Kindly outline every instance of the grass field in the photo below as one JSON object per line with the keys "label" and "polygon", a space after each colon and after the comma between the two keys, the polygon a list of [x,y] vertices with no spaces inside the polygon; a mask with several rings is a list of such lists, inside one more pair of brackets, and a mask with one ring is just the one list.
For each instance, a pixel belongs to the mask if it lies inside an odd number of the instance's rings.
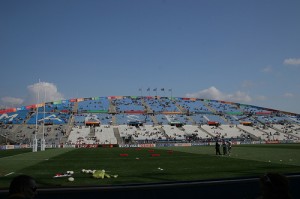
{"label": "grass field", "polygon": [[[248,177],[258,176],[266,172],[295,173],[300,173],[300,144],[289,144],[287,145],[245,145],[233,146],[231,156],[215,156],[214,146],[159,148],[154,148],[154,153],[161,155],[158,157],[152,157],[148,148],[143,148],[139,151],[134,148],[106,148],[84,149],[48,149],[45,151],[32,153],[30,149],[24,149],[0,151],[0,188],[4,189],[8,187],[11,180],[14,176],[21,174],[27,174],[36,178],[40,187],[90,186],[116,185],[138,183],[149,183],[216,179],[225,178]],[[118,178],[93,179],[91,174],[81,173],[82,169],[100,170],[104,169],[108,174],[117,174]],[[63,173],[70,170],[75,172],[73,176],[76,180],[70,183],[66,178],[52,178],[57,173]],[[128,157],[121,157],[120,154],[128,154]],[[173,150],[173,153],[169,153],[168,150]]]}

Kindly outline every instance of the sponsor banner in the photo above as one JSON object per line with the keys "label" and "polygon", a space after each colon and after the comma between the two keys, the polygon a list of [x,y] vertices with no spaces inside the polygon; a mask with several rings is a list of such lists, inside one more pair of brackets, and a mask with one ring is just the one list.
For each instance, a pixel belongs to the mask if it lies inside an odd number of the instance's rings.
{"label": "sponsor banner", "polygon": [[77,101],[78,102],[84,101],[84,98],[78,98]]}
{"label": "sponsor banner", "polygon": [[191,145],[191,143],[175,143],[174,147],[175,146],[179,146],[186,147],[190,147]]}
{"label": "sponsor banner", "polygon": [[253,141],[252,144],[261,144],[261,141]]}
{"label": "sponsor banner", "polygon": [[98,148],[98,144],[82,144],[80,145],[75,145],[75,148]]}
{"label": "sponsor banner", "polygon": [[282,140],[278,142],[285,144],[286,143],[294,143],[293,140]]}
{"label": "sponsor banner", "polygon": [[100,100],[100,97],[93,97],[92,100]]}
{"label": "sponsor banner", "polygon": [[9,109],[1,110],[0,113],[1,114],[5,113],[16,112],[16,108],[11,108]]}
{"label": "sponsor banner", "polygon": [[157,146],[154,144],[139,144],[138,147],[149,148]]}
{"label": "sponsor banner", "polygon": [[242,145],[243,144],[252,144],[252,141],[244,141],[239,143]]}
{"label": "sponsor banner", "polygon": [[0,145],[0,150],[5,150],[6,148],[5,144],[4,146],[3,144],[1,147]]}
{"label": "sponsor banner", "polygon": [[130,148],[133,147],[131,148],[138,147],[138,145],[136,144],[126,144],[122,146],[120,144],[119,147],[124,148]]}
{"label": "sponsor banner", "polygon": [[33,105],[26,106],[26,108],[27,110],[36,108],[36,105],[35,104]]}
{"label": "sponsor banner", "polygon": [[14,145],[14,149],[20,149],[21,148],[20,145]]}
{"label": "sponsor banner", "polygon": [[156,146],[159,147],[172,147],[176,145],[173,143],[156,143]]}
{"label": "sponsor banner", "polygon": [[59,104],[61,104],[63,102],[60,100],[56,101],[53,102],[54,105]]}
{"label": "sponsor banner", "polygon": [[63,145],[62,149],[63,148],[76,148],[75,145]]}
{"label": "sponsor banner", "polygon": [[275,140],[273,141],[265,141],[265,144],[279,144],[279,141]]}
{"label": "sponsor banner", "polygon": [[13,145],[6,145],[6,149],[14,149],[15,146]]}
{"label": "sponsor banner", "polygon": [[205,142],[201,143],[191,143],[191,146],[206,146],[210,144],[206,142]]}
{"label": "sponsor banner", "polygon": [[77,102],[77,99],[71,99],[68,101],[73,102]]}

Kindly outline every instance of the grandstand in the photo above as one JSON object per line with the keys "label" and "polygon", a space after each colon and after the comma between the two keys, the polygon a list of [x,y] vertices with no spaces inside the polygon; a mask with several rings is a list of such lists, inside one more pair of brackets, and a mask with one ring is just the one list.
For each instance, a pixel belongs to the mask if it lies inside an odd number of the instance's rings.
{"label": "grandstand", "polygon": [[117,146],[137,145],[148,143],[154,144],[162,142],[166,144],[179,143],[188,143],[192,145],[207,144],[216,140],[231,140],[234,144],[245,143],[292,143],[300,141],[300,115],[298,114],[250,105],[214,100],[191,98],[147,96],[143,97],[131,96],[112,96],[106,97],[82,98],[58,101],[0,110],[0,138],[2,145],[21,145],[25,147],[32,147],[32,141],[35,135],[40,139],[44,134],[47,148],[58,147],[82,147],[102,145]]}

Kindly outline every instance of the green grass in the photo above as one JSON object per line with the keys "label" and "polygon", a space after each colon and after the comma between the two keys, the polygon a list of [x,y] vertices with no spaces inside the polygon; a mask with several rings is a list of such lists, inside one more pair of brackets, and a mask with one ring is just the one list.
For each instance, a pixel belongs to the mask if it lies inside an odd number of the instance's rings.
{"label": "green grass", "polygon": [[[269,171],[284,173],[300,173],[300,144],[291,144],[287,145],[245,145],[233,146],[232,152],[231,156],[215,156],[214,146],[184,147],[162,148],[154,148],[155,153],[159,153],[161,157],[151,157],[147,149],[135,150],[135,148],[107,148],[85,149],[49,149],[45,151],[34,153],[24,150],[0,151],[0,188],[7,188],[12,178],[19,174],[27,174],[36,178],[40,186],[45,187],[88,186],[92,186],[115,185],[137,183],[149,183],[200,180],[210,179],[229,178],[257,176]],[[90,174],[81,173],[81,169],[94,169],[105,170],[111,174],[117,174],[118,178],[93,179]],[[52,178],[57,173],[62,173],[69,170],[74,171],[75,182],[68,182],[66,178]],[[120,153],[127,153],[129,157],[120,157]],[[168,150],[174,150],[172,154],[168,154]],[[158,167],[164,169],[159,171]]]}

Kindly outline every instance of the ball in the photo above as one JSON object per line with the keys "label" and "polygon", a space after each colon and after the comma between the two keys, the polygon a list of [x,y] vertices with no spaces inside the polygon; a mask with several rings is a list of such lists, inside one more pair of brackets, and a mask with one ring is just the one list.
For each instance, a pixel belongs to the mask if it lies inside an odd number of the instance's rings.
{"label": "ball", "polygon": [[69,177],[68,180],[68,181],[73,182],[74,180],[74,178],[73,177]]}

